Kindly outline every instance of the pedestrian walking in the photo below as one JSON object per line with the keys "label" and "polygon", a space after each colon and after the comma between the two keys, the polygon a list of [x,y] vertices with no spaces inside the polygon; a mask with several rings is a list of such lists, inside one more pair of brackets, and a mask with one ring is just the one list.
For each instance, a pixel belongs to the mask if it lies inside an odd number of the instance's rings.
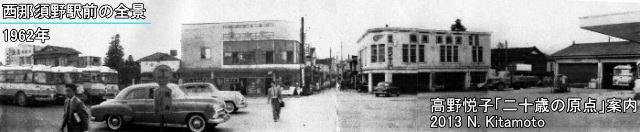
{"label": "pedestrian walking", "polygon": [[282,88],[279,84],[272,82],[271,85],[272,86],[268,91],[268,98],[267,96],[268,102],[266,103],[271,104],[273,114],[274,122],[278,122],[280,116],[281,103],[283,103],[282,100],[282,96],[281,94]]}
{"label": "pedestrian walking", "polygon": [[65,93],[67,98],[65,101],[64,110],[64,114],[63,118],[62,125],[59,131],[63,132],[66,127],[67,132],[89,132],[89,113],[87,108],[82,101],[76,95],[77,91],[78,91],[76,86],[72,84],[67,84],[66,86]]}

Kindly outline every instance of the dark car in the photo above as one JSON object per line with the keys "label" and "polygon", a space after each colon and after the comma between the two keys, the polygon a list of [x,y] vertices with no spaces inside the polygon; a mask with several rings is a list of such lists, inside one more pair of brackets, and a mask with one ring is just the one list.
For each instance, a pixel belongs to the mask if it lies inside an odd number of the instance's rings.
{"label": "dark car", "polygon": [[379,96],[383,95],[384,96],[390,96],[396,94],[394,95],[399,96],[400,94],[399,88],[395,86],[391,85],[393,84],[389,82],[379,82],[375,88],[374,89],[373,93],[374,93],[376,97]]}
{"label": "dark car", "polygon": [[[119,130],[125,125],[129,123],[144,123],[159,124],[161,121],[161,116],[155,115],[154,106],[153,91],[159,86],[155,83],[148,83],[129,86],[124,89],[114,98],[103,102],[98,105],[91,107],[91,120],[98,122],[105,121],[108,128],[112,130]],[[170,124],[186,125],[190,131],[199,132],[214,128],[219,124],[227,121],[230,117],[228,113],[224,110],[225,106],[224,102],[219,99],[211,97],[186,96],[175,83],[166,85],[172,90],[172,99],[171,112],[164,117],[165,123]]]}

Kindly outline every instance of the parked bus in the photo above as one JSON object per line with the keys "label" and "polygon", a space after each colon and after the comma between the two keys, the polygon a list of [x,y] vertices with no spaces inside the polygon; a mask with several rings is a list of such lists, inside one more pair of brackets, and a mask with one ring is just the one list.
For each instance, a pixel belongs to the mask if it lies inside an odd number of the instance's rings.
{"label": "parked bus", "polygon": [[35,102],[54,101],[61,96],[56,89],[56,78],[52,72],[51,67],[39,65],[34,66],[0,66],[0,96],[2,101],[11,101],[21,106],[25,106]]}
{"label": "parked bus", "polygon": [[[81,85],[79,85],[81,79],[81,73],[79,69],[75,67],[65,66],[58,66],[56,67],[51,67],[52,74],[53,74],[55,78],[53,78],[58,94],[63,95],[65,88],[67,84],[72,84],[76,85],[77,89],[77,94],[81,95],[79,97],[86,101],[86,96],[84,87]],[[58,98],[59,101],[64,101],[64,95],[62,98]]]}
{"label": "parked bus", "polygon": [[85,93],[88,95],[88,99],[100,101],[113,98],[119,92],[118,81],[118,72],[105,66],[91,66],[84,68],[79,68],[82,74],[81,75],[82,78],[80,84],[84,87],[87,92]]}

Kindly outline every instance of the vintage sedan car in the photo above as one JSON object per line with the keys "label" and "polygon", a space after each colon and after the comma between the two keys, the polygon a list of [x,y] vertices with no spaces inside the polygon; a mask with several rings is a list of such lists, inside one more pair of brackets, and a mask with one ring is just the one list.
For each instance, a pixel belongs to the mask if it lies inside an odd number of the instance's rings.
{"label": "vintage sedan car", "polygon": [[[155,83],[148,83],[129,86],[116,95],[115,99],[110,99],[90,108],[91,117],[92,121],[100,122],[105,121],[108,128],[112,130],[119,130],[128,123],[144,123],[157,124],[161,122],[161,116],[157,115],[154,110],[154,105],[153,92],[159,86]],[[225,105],[222,100],[216,98],[206,97],[188,96],[174,84],[167,85],[172,91],[172,99],[171,112],[164,117],[165,123],[170,124],[186,125],[190,131],[199,132],[215,128],[218,124],[223,123],[229,120],[230,116],[224,109]]]}
{"label": "vintage sedan car", "polygon": [[374,89],[373,93],[374,93],[376,97],[382,95],[386,96],[390,96],[394,94],[397,96],[401,95],[400,94],[399,88],[395,86],[391,85],[393,84],[389,82],[379,82],[375,88]]}
{"label": "vintage sedan car", "polygon": [[179,87],[189,96],[199,96],[214,97],[222,99],[225,103],[225,111],[228,113],[232,113],[237,112],[239,108],[244,108],[248,107],[248,102],[247,104],[246,99],[240,92],[236,91],[222,91],[217,88],[217,87],[210,83],[204,82],[196,82],[192,83],[185,83],[180,85]]}

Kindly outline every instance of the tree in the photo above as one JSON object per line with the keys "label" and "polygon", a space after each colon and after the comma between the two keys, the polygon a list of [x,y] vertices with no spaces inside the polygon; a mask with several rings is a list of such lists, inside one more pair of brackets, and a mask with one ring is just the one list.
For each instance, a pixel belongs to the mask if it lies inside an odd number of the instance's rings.
{"label": "tree", "polygon": [[461,20],[460,19],[456,19],[455,22],[456,23],[451,25],[451,30],[454,31],[466,31],[466,27],[465,29],[464,25],[461,24]]}
{"label": "tree", "polygon": [[105,62],[105,66],[109,67],[112,69],[120,69],[120,68],[123,64],[123,57],[124,55],[123,48],[120,44],[120,36],[119,34],[115,34],[117,35],[113,36],[111,42],[109,43],[110,45],[106,54]]}
{"label": "tree", "polygon": [[131,55],[129,55],[124,63],[124,64],[119,71],[123,71],[120,73],[122,74],[121,77],[122,83],[127,85],[132,84],[131,80],[134,79],[139,80],[140,71],[140,67],[138,62],[135,61]]}

